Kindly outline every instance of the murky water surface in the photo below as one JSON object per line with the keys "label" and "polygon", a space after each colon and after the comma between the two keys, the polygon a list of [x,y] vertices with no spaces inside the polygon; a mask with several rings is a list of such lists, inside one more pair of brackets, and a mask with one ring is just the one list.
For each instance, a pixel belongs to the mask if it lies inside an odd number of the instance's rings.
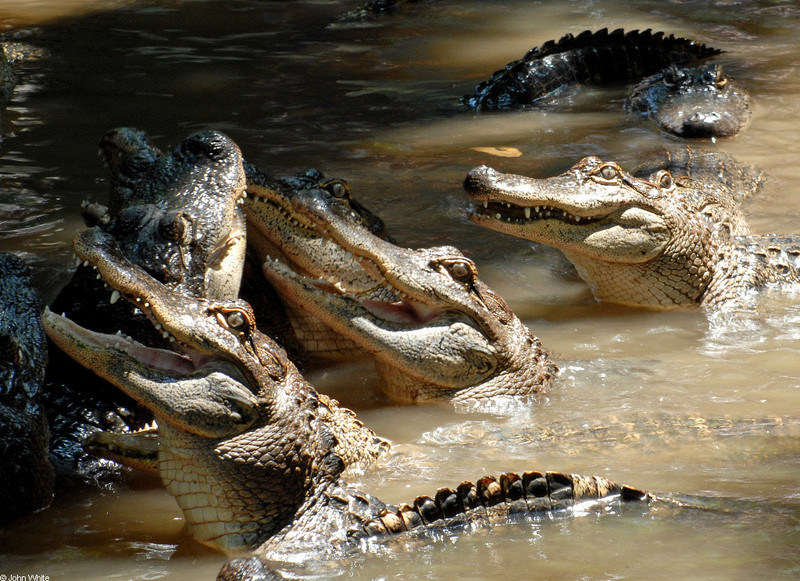
{"label": "murky water surface", "polygon": [[[751,127],[739,137],[712,145],[768,172],[767,187],[745,207],[755,232],[798,232],[800,189],[795,176],[800,150],[800,12],[794,2],[591,1],[549,2],[421,1],[391,17],[361,26],[335,24],[353,2],[314,1],[0,2],[0,25],[36,31],[29,40],[45,49],[46,56],[23,65],[23,82],[4,114],[0,162],[0,248],[21,253],[32,263],[50,299],[70,275],[71,239],[78,228],[81,200],[105,200],[109,174],[95,154],[100,136],[113,126],[132,125],[146,130],[163,148],[199,129],[213,127],[231,134],[250,161],[275,174],[314,168],[348,180],[358,198],[383,217],[400,242],[410,246],[455,244],[476,259],[483,278],[504,296],[557,357],[563,371],[551,395],[532,405],[465,412],[442,406],[393,407],[373,394],[374,377],[361,366],[319,371],[311,376],[315,383],[357,410],[365,422],[396,442],[396,454],[376,469],[349,476],[353,482],[388,501],[399,502],[466,479],[507,470],[546,469],[601,474],[638,487],[702,496],[714,510],[633,509],[499,527],[425,543],[400,542],[332,566],[356,579],[641,578],[724,579],[800,577],[800,443],[797,427],[641,432],[639,439],[622,429],[607,438],[594,437],[591,430],[558,441],[542,440],[536,427],[626,421],[648,414],[744,417],[792,417],[800,403],[800,313],[796,296],[765,296],[758,314],[745,324],[711,325],[700,312],[643,312],[595,303],[558,252],[477,228],[466,221],[461,181],[469,168],[484,162],[506,172],[549,175],[592,153],[631,168],[644,150],[678,143],[621,112],[621,91],[595,91],[543,112],[476,116],[459,110],[456,99],[496,69],[532,47],[564,33],[604,27],[655,28],[695,38],[726,50],[719,60],[752,92],[756,108]],[[139,477],[113,491],[75,490],[63,494],[50,509],[0,530],[0,575],[47,574],[52,579],[212,579],[226,558],[194,543],[183,530],[181,513],[157,481]],[[516,147],[522,154],[514,159],[478,152],[475,147]]]}

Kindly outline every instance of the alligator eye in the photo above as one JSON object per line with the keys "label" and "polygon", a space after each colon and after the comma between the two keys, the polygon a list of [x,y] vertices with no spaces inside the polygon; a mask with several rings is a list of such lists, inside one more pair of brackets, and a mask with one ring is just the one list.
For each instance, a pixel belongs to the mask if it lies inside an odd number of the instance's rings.
{"label": "alligator eye", "polygon": [[470,261],[463,259],[452,259],[443,261],[443,265],[452,278],[456,281],[468,285],[472,285],[477,274],[475,265]]}
{"label": "alligator eye", "polygon": [[659,187],[666,190],[673,189],[675,184],[672,176],[667,170],[661,170],[656,176],[656,182]]}
{"label": "alligator eye", "polygon": [[254,327],[255,323],[252,314],[247,310],[243,308],[235,306],[220,306],[211,308],[216,312],[217,319],[221,325],[237,333],[244,335],[249,335]]}
{"label": "alligator eye", "polygon": [[610,162],[602,165],[599,169],[595,171],[594,175],[607,182],[614,182],[621,177],[621,169],[614,162]]}
{"label": "alligator eye", "polygon": [[183,212],[176,212],[164,215],[159,222],[159,232],[165,239],[175,241],[185,245],[189,241],[185,239],[190,230],[190,226],[192,221],[191,216]]}
{"label": "alligator eye", "polygon": [[350,192],[349,187],[345,181],[339,180],[329,180],[323,184],[323,188],[335,197],[338,198],[344,198],[349,197]]}
{"label": "alligator eye", "polygon": [[672,88],[677,87],[685,81],[686,77],[685,71],[673,65],[665,72],[662,79],[664,84],[668,87]]}

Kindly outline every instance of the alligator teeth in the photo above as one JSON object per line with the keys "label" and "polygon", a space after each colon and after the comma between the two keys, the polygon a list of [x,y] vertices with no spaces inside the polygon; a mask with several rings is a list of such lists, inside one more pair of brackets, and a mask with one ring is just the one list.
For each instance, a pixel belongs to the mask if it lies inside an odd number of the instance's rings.
{"label": "alligator teeth", "polygon": [[84,260],[83,262],[83,266],[86,267],[90,266],[89,265],[89,261],[88,260]]}
{"label": "alligator teeth", "polygon": [[524,214],[526,219],[530,219],[531,213],[531,208],[529,207],[525,207],[524,210]]}
{"label": "alligator teeth", "polygon": [[486,210],[488,208],[488,204],[489,204],[488,200],[484,200],[483,202],[483,206]]}
{"label": "alligator teeth", "polygon": [[580,222],[581,219],[580,216],[575,216],[574,218],[576,222]]}
{"label": "alligator teeth", "polygon": [[500,213],[496,213],[495,218],[498,220],[500,220],[502,217]]}
{"label": "alligator teeth", "polygon": [[164,330],[162,333],[162,337],[166,339],[170,337],[168,331]]}
{"label": "alligator teeth", "polygon": [[99,273],[96,275],[96,279],[98,280],[101,280],[102,278],[100,274]]}
{"label": "alligator teeth", "polygon": [[115,304],[119,299],[121,295],[120,294],[115,288],[111,294],[110,300],[110,304]]}

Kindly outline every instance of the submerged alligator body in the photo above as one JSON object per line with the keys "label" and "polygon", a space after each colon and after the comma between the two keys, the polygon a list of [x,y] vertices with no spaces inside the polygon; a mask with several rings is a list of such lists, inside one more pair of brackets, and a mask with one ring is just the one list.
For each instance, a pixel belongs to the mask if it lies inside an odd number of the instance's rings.
{"label": "submerged alligator body", "polygon": [[[269,371],[256,376],[246,365],[222,352],[217,357],[186,351],[183,355],[146,347],[127,338],[90,331],[48,310],[43,316],[44,327],[54,342],[76,359],[151,409],[159,424],[157,470],[183,511],[188,529],[196,540],[233,556],[250,551],[260,557],[278,560],[314,559],[339,555],[362,546],[366,540],[451,526],[474,526],[503,523],[519,514],[550,514],[567,509],[578,501],[652,501],[654,497],[634,488],[622,487],[602,477],[587,477],[550,472],[509,473],[438,490],[433,497],[422,496],[405,505],[388,505],[370,495],[351,488],[339,478],[346,465],[336,450],[337,441],[323,423],[318,395],[308,383],[297,379],[296,370],[271,341],[258,345],[258,355]],[[157,293],[169,293],[164,286],[152,280],[153,284],[118,288],[127,299],[141,305],[158,303]],[[231,311],[218,311],[211,318],[222,318],[248,344],[253,327]],[[235,579],[248,564],[240,561],[224,568],[225,574]],[[101,252],[98,267],[100,274],[116,269],[114,261],[105,261]],[[169,298],[185,302],[189,312],[193,300],[180,294]],[[159,318],[144,306],[154,323]],[[147,275],[138,270],[135,278]]]}
{"label": "submerged alligator body", "polygon": [[[501,299],[478,278],[475,264],[454,247],[440,247],[414,250],[400,247],[388,240],[382,223],[357,204],[342,181],[326,182],[315,187],[283,189],[255,187],[250,179],[246,204],[250,245],[262,263],[264,276],[280,295],[309,354],[333,356],[371,354],[381,376],[384,390],[395,400],[409,402],[446,399],[467,402],[505,396],[520,397],[548,391],[557,369],[537,339]],[[323,324],[309,323],[308,313]]]}
{"label": "submerged alligator body", "polygon": [[[501,173],[484,166],[470,170],[463,186],[476,205],[470,217],[474,223],[513,235],[553,246],[563,251],[598,299],[636,306],[673,307],[699,305],[706,307],[747,305],[756,289],[794,285],[800,282],[800,237],[789,235],[751,235],[738,202],[743,193],[728,188],[729,181],[718,177],[695,179],[661,170],[643,179],[623,171],[616,163],[589,156],[561,175],[540,179]],[[752,179],[758,172],[740,172],[744,196],[755,187]]]}
{"label": "submerged alligator body", "polygon": [[[235,297],[238,292],[245,249],[244,216],[238,204],[246,187],[241,152],[226,135],[213,131],[194,134],[164,154],[155,147],[144,132],[128,127],[109,132],[99,144],[112,173],[108,206],[88,205],[83,209],[86,220],[112,235],[126,256],[169,286],[175,292],[210,298]],[[52,438],[51,454],[58,471],[65,476],[98,481],[115,478],[113,465],[97,461],[83,452],[81,442],[87,434],[99,429],[134,429],[144,426],[151,416],[149,412],[107,385],[56,349],[52,349],[48,377],[47,405]],[[81,324],[102,332],[122,331],[150,345],[166,346],[169,342],[148,323],[140,311],[109,290],[90,267],[81,264],[50,307],[59,312],[64,312]]]}
{"label": "submerged alligator body", "polygon": [[42,405],[44,377],[47,364],[47,352],[46,337],[39,321],[45,303],[36,291],[27,266],[23,260],[12,254],[0,253],[0,498],[4,499],[0,506],[0,522],[46,507],[52,502],[54,489],[54,472],[48,456],[49,435],[45,412]]}
{"label": "submerged alligator body", "polygon": [[611,32],[603,29],[595,32],[585,31],[575,36],[568,34],[557,41],[551,41],[531,50],[520,59],[509,63],[475,88],[474,94],[462,97],[462,103],[480,112],[529,106],[567,87],[579,84],[612,85],[641,81],[626,104],[628,110],[645,113],[667,132],[686,137],[715,137],[732,135],[745,127],[750,117],[749,96],[717,67],[696,69],[680,69],[675,66],[716,55],[721,51],[693,41],[659,32],[617,29]]}

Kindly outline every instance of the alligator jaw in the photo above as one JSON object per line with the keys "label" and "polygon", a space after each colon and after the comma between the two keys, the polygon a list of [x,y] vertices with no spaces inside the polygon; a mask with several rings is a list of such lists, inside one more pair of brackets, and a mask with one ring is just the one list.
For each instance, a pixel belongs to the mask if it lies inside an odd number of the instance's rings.
{"label": "alligator jaw", "polygon": [[[583,255],[595,260],[612,262],[637,263],[647,262],[660,255],[670,238],[669,229],[664,219],[647,198],[654,193],[656,186],[645,181],[629,179],[615,164],[604,163],[599,158],[589,157],[584,159],[566,173],[549,178],[538,179],[510,174],[503,174],[485,166],[471,169],[464,182],[465,191],[475,204],[468,218],[476,224],[509,234],[550,245],[572,255]],[[605,180],[600,173],[603,168],[620,172],[616,177]]]}

